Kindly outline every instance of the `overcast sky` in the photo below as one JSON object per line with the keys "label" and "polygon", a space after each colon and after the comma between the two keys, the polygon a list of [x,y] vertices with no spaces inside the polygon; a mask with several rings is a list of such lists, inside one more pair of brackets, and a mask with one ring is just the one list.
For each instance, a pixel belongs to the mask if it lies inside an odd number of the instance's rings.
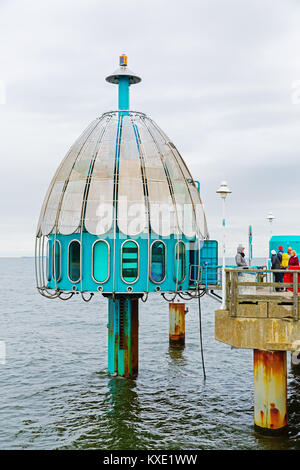
{"label": "overcast sky", "polygon": [[211,237],[221,241],[221,203],[215,192],[222,180],[226,179],[233,193],[227,199],[227,242],[229,255],[234,255],[238,242],[247,243],[249,223],[253,226],[254,256],[265,256],[269,233],[267,214],[271,209],[275,217],[273,234],[300,234],[299,189],[300,160],[300,2],[296,0],[113,0],[0,0],[0,152],[1,164],[0,207],[1,213],[0,256],[21,256],[33,254],[36,225],[44,196],[54,172],[70,146],[89,122],[106,111],[116,108],[118,90],[103,79],[117,68],[119,54],[127,53],[129,67],[142,77],[142,83],[131,88],[131,109],[144,112],[154,119],[179,149],[195,179],[199,179]]}

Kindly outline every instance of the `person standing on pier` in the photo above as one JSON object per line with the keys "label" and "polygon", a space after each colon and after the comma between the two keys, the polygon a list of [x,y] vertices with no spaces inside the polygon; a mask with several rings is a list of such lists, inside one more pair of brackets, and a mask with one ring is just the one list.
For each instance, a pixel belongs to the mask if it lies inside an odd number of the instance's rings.
{"label": "person standing on pier", "polygon": [[[280,268],[278,269],[284,269],[283,264],[283,248],[284,247],[280,246],[279,245],[278,250],[277,256],[280,262]],[[284,274],[282,274],[284,273],[280,274],[280,277],[279,282],[283,282],[283,278]],[[287,253],[286,255],[288,256]]]}
{"label": "person standing on pier", "polygon": [[281,265],[282,261],[283,247],[281,246],[279,246],[278,249],[277,257],[278,257]]}
{"label": "person standing on pier", "polygon": [[289,260],[290,256],[288,253],[283,252],[281,258],[281,268],[286,270],[288,267]]}
{"label": "person standing on pier", "polygon": [[244,251],[246,249],[241,245],[240,244],[237,248],[237,253],[235,257],[236,265],[239,267],[245,268],[248,267],[247,264]]}
{"label": "person standing on pier", "polygon": [[[275,250],[272,250],[271,253],[271,269],[277,270],[281,269],[280,264],[280,260]],[[282,282],[280,281],[281,277],[281,273],[273,273],[274,275],[274,282]],[[275,291],[278,292],[282,290],[280,287],[275,287]]]}
{"label": "person standing on pier", "polygon": [[291,252],[291,256],[289,260],[289,266],[299,266],[299,260],[295,250],[292,250]]}

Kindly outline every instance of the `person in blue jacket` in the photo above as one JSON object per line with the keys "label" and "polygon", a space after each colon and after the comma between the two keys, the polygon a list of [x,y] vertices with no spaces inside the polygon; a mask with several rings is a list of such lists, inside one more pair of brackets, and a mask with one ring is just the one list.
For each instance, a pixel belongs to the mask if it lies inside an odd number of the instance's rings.
{"label": "person in blue jacket", "polygon": [[[282,260],[283,248],[284,247],[280,246],[279,245],[278,250],[277,256],[280,262],[280,268],[278,269],[285,269],[281,267]],[[285,273],[280,274],[279,282],[283,282],[283,278],[284,274]]]}
{"label": "person in blue jacket", "polygon": [[[280,264],[280,260],[275,250],[272,250],[271,253],[271,269],[277,270],[281,269]],[[273,273],[274,277],[274,282],[280,282],[280,279],[281,273]],[[275,291],[279,292],[279,291],[283,290],[283,289],[279,287],[275,287]]]}

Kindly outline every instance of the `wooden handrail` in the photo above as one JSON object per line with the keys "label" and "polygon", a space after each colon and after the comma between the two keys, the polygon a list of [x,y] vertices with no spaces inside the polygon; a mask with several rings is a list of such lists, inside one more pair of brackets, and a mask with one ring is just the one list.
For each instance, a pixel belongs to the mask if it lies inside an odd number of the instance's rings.
{"label": "wooden handrail", "polygon": [[[300,282],[298,282],[298,276],[300,275],[300,271],[292,269],[288,270],[283,269],[277,270],[259,269],[227,268],[225,269],[226,281],[226,299],[227,309],[230,310],[232,315],[236,317],[237,311],[238,299],[245,294],[238,294],[239,286],[266,287],[286,287],[293,288],[293,295],[291,300],[293,303],[293,316],[294,320],[299,320],[299,311],[298,290],[300,287]],[[258,274],[269,273],[278,273],[282,274],[287,273],[292,274],[293,278],[293,282],[270,282],[266,281],[262,282],[244,282],[238,280],[238,273],[245,273],[243,274],[252,273]]]}
{"label": "wooden handrail", "polygon": [[295,272],[299,274],[300,274],[300,270],[286,269],[278,269],[274,270],[268,269],[260,269],[242,268],[225,268],[225,272],[241,272],[246,274],[247,273],[282,273],[282,274],[286,273],[290,273]]}

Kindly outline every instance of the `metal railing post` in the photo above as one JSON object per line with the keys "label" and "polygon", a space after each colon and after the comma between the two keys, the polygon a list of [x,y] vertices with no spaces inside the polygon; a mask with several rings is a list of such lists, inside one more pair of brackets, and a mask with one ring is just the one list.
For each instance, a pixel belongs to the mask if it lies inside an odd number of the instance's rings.
{"label": "metal railing post", "polygon": [[226,270],[225,272],[226,286],[226,310],[229,310],[230,306],[230,295],[231,283],[230,284],[231,277],[231,272]]}
{"label": "metal railing post", "polygon": [[237,312],[237,299],[238,279],[238,273],[237,271],[233,271],[232,274],[231,293],[231,311],[233,316],[236,316]]}
{"label": "metal railing post", "polygon": [[299,319],[298,314],[298,273],[299,272],[295,271],[293,273],[293,306],[294,320],[296,320],[297,321]]}

